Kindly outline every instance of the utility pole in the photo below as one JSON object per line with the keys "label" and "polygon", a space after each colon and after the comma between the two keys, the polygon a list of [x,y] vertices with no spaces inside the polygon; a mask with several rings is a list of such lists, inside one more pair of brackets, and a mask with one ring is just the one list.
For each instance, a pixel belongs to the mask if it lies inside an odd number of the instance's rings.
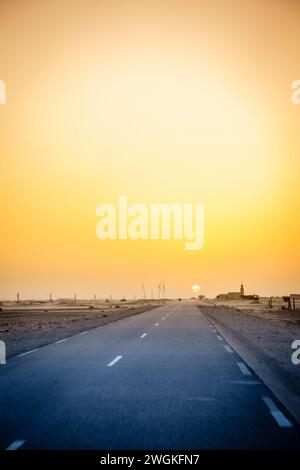
{"label": "utility pole", "polygon": [[144,299],[146,299],[146,294],[144,284],[142,281],[142,286]]}
{"label": "utility pole", "polygon": [[20,295],[18,291],[17,296],[17,303],[19,303],[20,299]]}
{"label": "utility pole", "polygon": [[159,284],[158,287],[158,299],[160,299],[161,291],[161,284]]}
{"label": "utility pole", "polygon": [[75,292],[74,297],[74,302],[78,301],[77,300],[77,297]]}
{"label": "utility pole", "polygon": [[51,292],[49,295],[49,301],[52,302],[53,301]]}

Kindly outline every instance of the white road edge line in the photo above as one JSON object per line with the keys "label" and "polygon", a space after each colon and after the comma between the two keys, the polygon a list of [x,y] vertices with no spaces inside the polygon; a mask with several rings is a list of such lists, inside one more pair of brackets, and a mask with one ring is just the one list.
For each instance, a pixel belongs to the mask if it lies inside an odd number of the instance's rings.
{"label": "white road edge line", "polygon": [[228,353],[233,353],[233,351],[229,345],[224,345],[224,347]]}
{"label": "white road edge line", "polygon": [[146,334],[148,333],[144,333],[139,337],[143,338],[148,335]]}
{"label": "white road edge line", "polygon": [[25,440],[19,439],[17,440],[16,440],[9,445],[10,446],[5,449],[11,451],[16,450],[22,446],[25,442]]}
{"label": "white road edge line", "polygon": [[87,333],[88,333],[88,331],[84,331],[78,334],[83,335]]}
{"label": "white road edge line", "polygon": [[155,326],[159,326],[159,323],[155,323]]}
{"label": "white road edge line", "polygon": [[293,427],[293,425],[277,407],[273,401],[270,397],[262,397],[262,398],[264,402],[267,406],[272,416],[280,427],[289,428]]}
{"label": "white road edge line", "polygon": [[217,333],[217,330],[215,329],[211,330],[215,333]]}
{"label": "white road edge line", "polygon": [[117,363],[123,356],[119,355],[120,356],[116,356],[111,362],[107,364],[107,367],[110,367]]}
{"label": "white road edge line", "polygon": [[237,366],[238,366],[243,375],[247,376],[251,376],[252,375],[250,371],[246,365],[242,362],[237,362]]}
{"label": "white road edge line", "polygon": [[22,357],[30,354],[35,352],[39,350],[41,348],[37,348],[32,350],[16,355],[18,356],[15,357]]}
{"label": "white road edge line", "polygon": [[58,344],[64,342],[68,340],[68,338],[64,338],[64,339],[59,340],[55,342],[54,343],[54,344]]}
{"label": "white road edge line", "polygon": [[217,337],[219,341],[223,341],[223,338],[219,335],[217,335]]}

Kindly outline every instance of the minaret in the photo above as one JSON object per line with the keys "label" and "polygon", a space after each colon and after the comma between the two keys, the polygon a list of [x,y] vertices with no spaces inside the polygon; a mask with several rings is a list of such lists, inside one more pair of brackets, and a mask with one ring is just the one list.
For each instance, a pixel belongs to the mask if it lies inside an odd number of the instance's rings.
{"label": "minaret", "polygon": [[243,283],[241,283],[240,290],[240,296],[243,297],[244,295],[244,288]]}

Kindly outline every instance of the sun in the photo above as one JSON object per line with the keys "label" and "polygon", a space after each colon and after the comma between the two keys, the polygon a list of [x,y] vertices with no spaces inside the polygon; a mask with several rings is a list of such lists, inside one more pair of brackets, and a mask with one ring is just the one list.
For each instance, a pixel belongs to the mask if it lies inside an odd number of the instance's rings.
{"label": "sun", "polygon": [[198,293],[200,290],[200,286],[195,284],[195,285],[192,286],[192,290],[194,293]]}

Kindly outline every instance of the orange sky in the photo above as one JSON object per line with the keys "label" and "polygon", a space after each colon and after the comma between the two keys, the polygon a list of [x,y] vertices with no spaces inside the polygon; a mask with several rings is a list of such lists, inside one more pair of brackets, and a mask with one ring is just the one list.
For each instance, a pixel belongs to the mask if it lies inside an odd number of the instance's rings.
{"label": "orange sky", "polygon": [[[0,298],[14,298],[18,290],[22,297],[72,296],[76,290],[78,297],[142,295],[142,280],[149,296],[161,279],[166,281],[168,295],[190,296],[192,284],[200,284],[203,293],[210,295],[237,289],[242,279],[248,292],[262,294],[287,294],[300,291],[299,238],[300,107],[291,103],[291,82],[300,78],[300,5],[298,1],[280,0],[248,1],[218,0],[201,1],[53,0],[0,0],[0,79],[6,82],[7,104],[0,106],[1,234]],[[126,194],[130,201],[148,204],[160,202],[201,203],[205,205],[205,244],[201,251],[185,252],[182,241],[100,241],[96,236],[96,207],[103,202],[116,203],[120,194]]]}

